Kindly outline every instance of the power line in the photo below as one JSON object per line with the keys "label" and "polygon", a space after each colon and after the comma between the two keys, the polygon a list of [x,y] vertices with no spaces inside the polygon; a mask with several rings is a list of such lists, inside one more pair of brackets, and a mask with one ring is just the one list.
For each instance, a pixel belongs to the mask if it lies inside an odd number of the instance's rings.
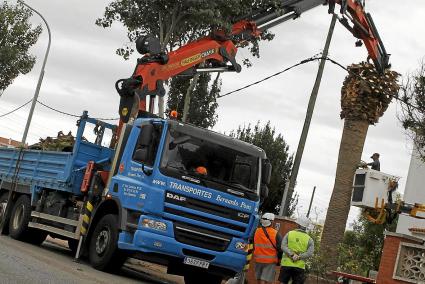
{"label": "power line", "polygon": [[[74,114],[59,110],[48,105],[38,100],[37,101],[38,103],[47,108],[51,110],[59,113],[65,115],[78,118],[82,116]],[[4,114],[0,115],[0,119],[2,117],[4,117],[17,111],[32,102],[32,99],[30,100],[18,107]],[[95,118],[93,119],[104,120],[117,120],[120,118]]]}
{"label": "power line", "polygon": [[217,98],[221,98],[248,88],[255,85],[263,82],[279,75],[299,66],[310,62],[322,60],[323,59],[331,62],[332,63],[337,65],[342,68],[348,72],[351,72],[341,64],[334,60],[328,57],[326,57],[318,56],[321,54],[316,54],[309,58],[305,59],[278,72],[264,78],[253,83],[246,85],[242,87],[226,93],[222,95],[217,96]]}
{"label": "power line", "polygon": [[[222,95],[217,96],[217,98],[221,98],[248,88],[257,84],[261,83],[281,74],[286,72],[296,67],[307,63],[324,59],[336,65],[351,74],[357,77],[361,80],[367,83],[370,88],[373,84],[361,76],[351,71],[343,65],[335,60],[329,57],[324,57],[315,55],[311,57],[303,60],[278,72],[264,78],[253,83],[246,85],[242,87],[226,93]],[[406,105],[416,110],[420,110],[419,108],[404,100],[400,98],[397,95],[385,94],[393,98],[401,103]]]}
{"label": "power line", "polygon": [[62,114],[65,115],[73,117],[75,117],[79,118],[80,116],[81,115],[77,115],[69,113],[56,109],[45,104],[38,100],[37,101],[38,103],[47,108],[51,110]]}
{"label": "power line", "polygon": [[260,80],[242,87],[226,93],[222,95],[217,96],[217,98],[221,98],[240,91],[255,85],[263,82],[272,78],[288,71],[296,67],[313,61],[319,60],[323,57],[319,57],[315,55],[309,58],[303,60],[297,63],[278,72],[264,78]]}
{"label": "power line", "polygon": [[[354,75],[360,79],[364,81],[370,86],[372,86],[372,84],[364,78],[359,75],[352,72],[347,68],[340,63],[332,59],[333,58],[319,56],[319,53],[309,58],[303,60],[280,71],[266,77],[262,79],[234,90],[226,93],[222,95],[218,95],[217,98],[221,98],[241,91],[250,87],[261,83],[279,75],[288,71],[294,68],[307,63],[324,59],[338,66],[349,73]],[[38,100],[37,101],[38,103],[47,108],[51,110],[59,113],[65,115],[77,118],[79,118],[81,115],[74,114],[59,110],[48,105]],[[32,99],[20,106],[4,114],[0,115],[0,118],[8,115],[24,107],[32,101]],[[389,95],[404,104],[412,108],[417,109],[417,107],[401,99],[397,96]],[[120,118],[93,118],[100,120],[117,120]]]}
{"label": "power line", "polygon": [[[38,103],[47,108],[51,110],[59,113],[65,115],[78,118],[82,116],[74,114],[59,110],[50,106],[45,104],[42,102],[38,100],[37,101]],[[95,118],[93,119],[104,120],[117,120],[120,118]]]}
{"label": "power line", "polygon": [[0,119],[2,117],[4,117],[10,114],[15,112],[24,107],[33,101],[32,100],[32,99],[28,101],[22,105],[4,114],[0,115]]}

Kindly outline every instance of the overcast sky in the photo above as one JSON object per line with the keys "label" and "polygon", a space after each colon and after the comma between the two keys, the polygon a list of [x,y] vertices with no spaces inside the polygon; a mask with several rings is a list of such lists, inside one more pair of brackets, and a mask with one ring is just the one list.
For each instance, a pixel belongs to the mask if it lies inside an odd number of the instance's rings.
{"label": "overcast sky", "polygon": [[[127,62],[115,54],[115,50],[127,41],[125,29],[118,24],[106,30],[94,25],[95,19],[101,16],[109,0],[88,1],[78,0],[58,0],[54,1],[26,0],[28,4],[34,7],[48,20],[52,33],[52,45],[39,100],[55,108],[78,115],[85,109],[93,117],[117,117],[119,98],[114,88],[115,80],[129,76],[135,65],[135,55]],[[241,125],[254,124],[258,121],[264,123],[269,120],[284,137],[292,153],[296,150],[304,119],[309,96],[314,82],[318,63],[309,63],[265,82],[219,100],[219,120],[214,130],[221,132],[229,132]],[[324,218],[333,186],[343,122],[339,117],[340,107],[340,89],[346,73],[338,67],[328,62],[325,68],[313,118],[298,177],[296,191],[300,196],[298,214],[305,214],[313,187],[318,186],[313,205],[320,217]],[[324,6],[302,14],[300,19],[283,24],[271,30],[276,34],[275,40],[261,44],[261,58],[253,60],[254,66],[237,74],[223,74],[222,93],[233,90],[276,72],[322,51],[331,17]],[[373,17],[387,50],[391,55],[390,60],[394,70],[404,75],[418,67],[419,62],[425,55],[425,39],[423,32],[425,28],[425,2],[421,0],[400,1],[392,0],[385,1],[369,0],[366,7]],[[412,146],[396,117],[399,107],[394,101],[378,124],[370,127],[362,157],[366,162],[375,151],[381,153],[381,170],[402,177],[400,191],[404,190]],[[31,51],[38,59],[33,71],[17,78],[0,99],[0,115],[7,112],[29,100],[33,96],[47,43],[47,33],[45,29],[40,39]],[[37,142],[40,137],[55,136],[59,130],[76,132],[75,119],[52,111],[37,104],[28,137],[29,143]],[[355,48],[355,38],[338,22],[330,48],[330,57],[345,65],[362,61],[367,55],[365,47]],[[20,140],[22,135],[30,105],[0,120],[0,136]],[[239,50],[240,58],[248,56],[248,50]],[[355,219],[358,210],[351,209],[350,220]],[[35,25],[42,21],[36,15],[31,19]]]}

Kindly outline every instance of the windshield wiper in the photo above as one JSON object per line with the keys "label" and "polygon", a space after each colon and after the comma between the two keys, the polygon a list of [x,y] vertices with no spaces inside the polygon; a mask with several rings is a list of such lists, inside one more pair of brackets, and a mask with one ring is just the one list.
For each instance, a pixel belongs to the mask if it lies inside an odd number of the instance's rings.
{"label": "windshield wiper", "polygon": [[246,187],[242,184],[238,182],[230,181],[230,184],[233,186],[239,188],[237,189],[241,189],[245,191],[252,192],[252,190]]}
{"label": "windshield wiper", "polygon": [[[238,182],[235,182],[231,181],[230,183],[232,184],[233,188],[237,188],[243,190],[241,193],[245,195],[249,198],[255,200],[253,199],[258,199],[258,194],[256,193],[257,192],[246,187],[242,184]],[[240,192],[239,190],[238,192]]]}
{"label": "windshield wiper", "polygon": [[228,182],[218,179],[210,177],[210,178],[207,179],[210,180],[214,182],[219,183],[223,185],[237,189],[243,190],[244,191],[240,193],[242,193],[246,192],[251,193],[256,192],[252,190],[237,182],[232,181]]}
{"label": "windshield wiper", "polygon": [[208,187],[208,186],[205,181],[205,180],[197,176],[191,175],[188,171],[181,168],[176,167],[169,165],[167,165],[167,168],[172,168],[172,169],[177,171],[180,175],[181,173],[181,178],[186,181],[189,181],[196,184],[200,184],[206,187]]}

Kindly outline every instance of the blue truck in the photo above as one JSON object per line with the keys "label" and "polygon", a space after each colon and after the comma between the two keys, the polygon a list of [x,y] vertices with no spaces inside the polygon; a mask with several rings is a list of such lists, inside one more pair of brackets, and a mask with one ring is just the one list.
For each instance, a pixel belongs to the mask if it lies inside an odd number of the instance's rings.
{"label": "blue truck", "polygon": [[[78,129],[72,151],[62,152],[20,149],[0,148],[0,219],[11,237],[40,245],[48,234],[53,237],[68,240],[69,248],[78,254],[86,255],[94,268],[105,271],[112,271],[120,268],[127,257],[131,257],[167,265],[169,273],[182,275],[187,283],[219,283],[241,271],[246,263],[246,249],[257,226],[260,200],[267,195],[271,166],[263,150],[255,146],[215,132],[179,122],[155,117],[139,118],[123,125],[119,135],[109,147],[102,141],[105,129],[116,130],[116,126],[91,118],[84,112],[77,124]],[[98,130],[95,141],[91,143],[82,137],[87,124],[95,124]]]}

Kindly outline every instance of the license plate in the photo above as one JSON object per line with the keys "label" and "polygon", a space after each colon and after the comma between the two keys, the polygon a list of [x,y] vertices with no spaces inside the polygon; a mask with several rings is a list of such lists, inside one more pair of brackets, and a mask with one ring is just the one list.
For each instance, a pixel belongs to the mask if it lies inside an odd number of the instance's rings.
{"label": "license plate", "polygon": [[185,257],[184,261],[184,265],[185,264],[202,268],[207,269],[208,269],[209,265],[209,262],[204,260],[199,259],[190,257]]}

